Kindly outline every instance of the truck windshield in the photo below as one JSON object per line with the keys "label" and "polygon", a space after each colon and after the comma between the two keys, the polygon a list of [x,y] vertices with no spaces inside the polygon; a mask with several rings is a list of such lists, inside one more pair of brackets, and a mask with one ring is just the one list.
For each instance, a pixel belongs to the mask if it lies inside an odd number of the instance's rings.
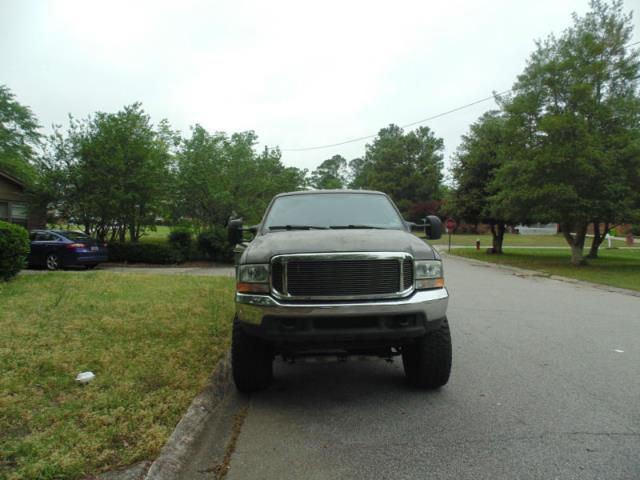
{"label": "truck windshield", "polygon": [[319,193],[315,194],[292,195],[280,197],[275,200],[269,212],[265,222],[265,227],[271,230],[290,230],[300,226],[300,229],[327,228],[364,228],[403,229],[404,225],[400,216],[388,198],[384,195],[359,193]]}

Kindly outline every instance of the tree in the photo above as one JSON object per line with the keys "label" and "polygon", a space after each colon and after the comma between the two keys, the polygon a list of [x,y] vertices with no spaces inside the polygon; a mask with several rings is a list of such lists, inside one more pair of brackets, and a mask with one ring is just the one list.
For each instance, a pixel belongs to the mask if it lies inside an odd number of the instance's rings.
{"label": "tree", "polygon": [[348,164],[348,173],[347,175],[349,180],[348,183],[349,188],[354,189],[364,189],[368,188],[367,178],[368,176],[368,165],[364,158],[359,157],[351,160]]}
{"label": "tree", "polygon": [[442,177],[443,158],[442,153],[444,146],[443,140],[439,138],[427,127],[421,127],[406,134],[401,128],[395,125],[381,129],[372,144],[367,144],[364,160],[351,162],[357,168],[352,185],[383,191],[390,195],[403,213],[407,215],[412,205],[416,203],[440,198],[440,188]]}
{"label": "tree", "polygon": [[311,185],[317,189],[343,189],[347,184],[348,168],[346,159],[340,155],[335,155],[329,159],[323,161],[311,174]]}
{"label": "tree", "polygon": [[592,0],[590,11],[583,17],[573,15],[573,25],[557,38],[553,36],[539,43],[513,88],[514,94],[500,102],[508,118],[508,128],[516,145],[496,176],[494,201],[498,212],[507,217],[532,218],[541,221],[557,221],[571,249],[572,264],[579,265],[584,263],[583,251],[588,224],[621,219],[631,220],[638,213],[640,160],[638,136],[640,125],[640,104],[638,96],[639,53],[626,47],[632,36],[631,14],[624,15],[620,0],[609,4],[597,0]]}
{"label": "tree", "polygon": [[177,199],[174,218],[190,218],[198,229],[222,225],[232,213],[240,214],[248,223],[258,223],[268,203],[275,194],[298,189],[303,186],[306,172],[292,167],[285,167],[281,161],[281,154],[279,150],[266,148],[259,154],[255,152],[254,147],[257,142],[257,137],[254,132],[235,133],[230,136],[222,132],[210,133],[199,124],[192,128],[191,137],[184,140],[178,155],[177,168]]}
{"label": "tree", "polygon": [[506,127],[506,119],[500,112],[492,111],[484,114],[476,123],[472,124],[468,134],[462,137],[462,142],[454,156],[452,172],[456,187],[452,195],[448,208],[452,213],[470,223],[477,224],[481,222],[489,224],[492,232],[492,252],[499,254],[503,252],[502,248],[507,219],[496,216],[491,199],[493,193],[493,182],[504,156],[508,154],[509,142],[509,136]]}
{"label": "tree", "polygon": [[165,120],[156,129],[139,103],[135,103],[116,113],[99,112],[80,122],[70,117],[70,126],[66,136],[57,131],[50,137],[40,164],[41,170],[47,173],[47,188],[53,197],[59,198],[59,207],[64,216],[84,226],[86,232],[95,235],[100,240],[110,239],[124,241],[128,232],[130,240],[137,241],[145,227],[152,226],[165,207],[163,202],[169,187],[169,169],[171,162],[171,146],[176,140],[176,134],[170,130]]}
{"label": "tree", "polygon": [[0,169],[13,176],[29,184],[34,181],[36,173],[31,164],[34,157],[34,150],[40,141],[39,127],[36,117],[29,108],[16,101],[15,97],[8,87],[0,84]]}

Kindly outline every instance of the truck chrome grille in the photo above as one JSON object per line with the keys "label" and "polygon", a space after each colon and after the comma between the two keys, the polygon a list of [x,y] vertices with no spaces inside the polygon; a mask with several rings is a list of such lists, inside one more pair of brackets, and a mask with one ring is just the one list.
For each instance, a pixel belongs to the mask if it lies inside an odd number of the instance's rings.
{"label": "truck chrome grille", "polygon": [[405,295],[413,289],[413,260],[409,255],[394,253],[370,253],[356,254],[322,254],[279,256],[272,260],[272,291],[277,297],[289,299],[334,299],[391,298]]}

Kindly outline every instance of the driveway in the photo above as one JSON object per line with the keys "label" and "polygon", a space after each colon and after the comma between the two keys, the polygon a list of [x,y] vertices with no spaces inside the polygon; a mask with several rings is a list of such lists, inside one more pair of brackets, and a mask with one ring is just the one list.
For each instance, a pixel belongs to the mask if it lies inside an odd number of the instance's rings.
{"label": "driveway", "polygon": [[230,462],[227,480],[266,479],[633,479],[640,478],[640,298],[575,284],[518,274],[444,257],[451,298],[449,313],[454,345],[454,365],[450,383],[438,392],[419,392],[406,387],[400,360],[389,363],[377,359],[351,360],[345,363],[276,363],[274,384],[268,391],[253,395]]}

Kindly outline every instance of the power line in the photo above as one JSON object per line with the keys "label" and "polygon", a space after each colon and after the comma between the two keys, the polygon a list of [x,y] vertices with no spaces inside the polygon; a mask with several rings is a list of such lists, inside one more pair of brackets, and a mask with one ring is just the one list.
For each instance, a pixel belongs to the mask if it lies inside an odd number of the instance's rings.
{"label": "power line", "polygon": [[[509,93],[513,91],[513,89],[509,89],[475,101],[420,120],[399,126],[404,129],[411,127],[451,114],[496,98]],[[287,152],[296,152],[311,151],[330,148],[344,145],[370,139],[376,137],[378,133],[375,133],[335,143],[308,147],[292,148],[284,148],[280,151]],[[640,40],[625,46],[628,48],[640,44]]]}
{"label": "power line", "polygon": [[[512,91],[510,89],[464,105],[423,119],[400,126],[402,129],[407,128],[439,118],[450,114],[490,100],[495,99],[496,96],[501,96]],[[309,151],[335,147],[373,138],[378,134],[376,133],[343,141],[338,143],[307,147],[282,149],[283,152],[294,152]]]}

